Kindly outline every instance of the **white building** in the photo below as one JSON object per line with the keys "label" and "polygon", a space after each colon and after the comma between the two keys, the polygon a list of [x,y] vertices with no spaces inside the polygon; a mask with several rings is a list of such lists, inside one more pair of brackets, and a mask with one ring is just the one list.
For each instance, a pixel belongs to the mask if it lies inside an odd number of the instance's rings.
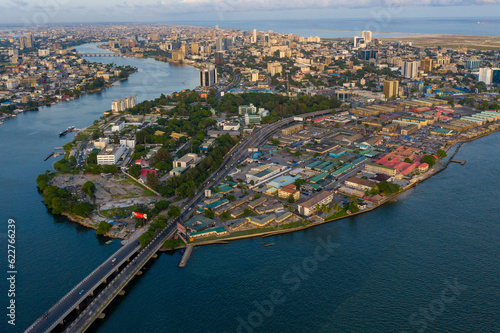
{"label": "white building", "polygon": [[372,40],[372,32],[370,31],[362,31],[362,36],[365,40],[366,45],[367,44],[371,42]]}
{"label": "white building", "polygon": [[103,138],[99,138],[99,139],[94,141],[94,148],[99,149],[104,149],[109,143],[109,138],[105,137]]}
{"label": "white building", "polygon": [[19,81],[15,79],[11,79],[6,82],[6,88],[10,90],[16,89],[19,85]]}
{"label": "white building", "polygon": [[329,204],[333,199],[333,194],[329,191],[324,190],[316,195],[310,199],[298,205],[298,209],[299,213],[305,216],[310,216],[315,213],[319,206]]}
{"label": "white building", "polygon": [[492,84],[493,74],[493,69],[491,68],[480,68],[479,71],[479,75],[478,80],[479,82],[483,82],[487,85],[491,85]]}
{"label": "white building", "polygon": [[100,165],[112,165],[116,164],[125,151],[126,147],[121,145],[107,145],[97,156],[97,164]]}
{"label": "white building", "polygon": [[173,162],[173,168],[180,168],[195,167],[197,162],[198,158],[197,154],[192,153],[188,153],[179,159],[174,161]]}
{"label": "white building", "polygon": [[134,138],[121,138],[120,141],[120,145],[122,145],[132,149],[135,148],[136,143],[136,139]]}
{"label": "white building", "polygon": [[123,130],[125,126],[125,122],[122,121],[118,121],[112,125],[111,131],[114,132],[119,132]]}
{"label": "white building", "polygon": [[133,107],[137,104],[137,100],[136,95],[131,95],[125,98],[121,98],[117,100],[113,100],[112,103],[112,111],[116,113],[117,112],[125,111],[125,110]]}
{"label": "white building", "polygon": [[38,51],[38,55],[41,57],[45,57],[50,55],[50,50],[48,49],[39,49]]}
{"label": "white building", "polygon": [[226,131],[239,131],[241,125],[238,123],[234,123],[230,122],[232,123],[224,123],[223,126],[223,130]]}
{"label": "white building", "polygon": [[354,48],[362,48],[366,47],[366,42],[364,37],[355,36],[354,39]]}
{"label": "white building", "polygon": [[417,61],[403,61],[401,70],[401,74],[406,78],[414,78],[418,76],[418,68],[419,62]]}

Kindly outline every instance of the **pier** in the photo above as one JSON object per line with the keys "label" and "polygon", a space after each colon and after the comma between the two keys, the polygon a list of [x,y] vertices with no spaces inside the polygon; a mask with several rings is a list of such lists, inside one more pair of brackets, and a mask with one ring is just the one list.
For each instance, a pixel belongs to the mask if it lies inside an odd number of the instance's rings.
{"label": "pier", "polygon": [[466,161],[467,160],[450,160],[450,162],[457,163],[462,164],[460,165],[465,165]]}
{"label": "pier", "polygon": [[180,263],[179,262],[179,267],[183,268],[184,267],[186,266],[189,259],[191,255],[194,248],[193,245],[188,245],[184,253]]}

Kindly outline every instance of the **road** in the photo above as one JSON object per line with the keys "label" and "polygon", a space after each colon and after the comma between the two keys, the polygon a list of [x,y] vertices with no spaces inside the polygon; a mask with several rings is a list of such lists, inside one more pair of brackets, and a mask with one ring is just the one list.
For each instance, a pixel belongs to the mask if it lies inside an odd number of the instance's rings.
{"label": "road", "polygon": [[[80,315],[70,327],[82,328],[100,313],[102,305],[108,301],[108,297],[114,297],[116,291],[124,287],[123,283],[134,277],[134,271],[144,263],[145,258],[154,254],[165,241],[171,233],[175,231],[176,223],[181,221],[190,216],[197,208],[204,196],[204,191],[218,185],[225,177],[233,167],[241,163],[251,154],[247,149],[261,146],[277,129],[294,121],[294,117],[292,116],[262,127],[247,139],[240,143],[224,160],[213,176],[204,182],[200,187],[198,194],[187,203],[180,217],[172,221],[168,225],[133,261],[138,263],[136,267],[129,263],[119,276],[115,278]],[[140,245],[136,241],[123,246],[75,287],[57,303],[43,316],[34,323],[26,332],[49,332],[55,327],[105,279],[113,273],[116,267],[118,267],[140,249]],[[306,115],[313,116],[330,112],[332,110],[321,110]],[[115,267],[113,265],[112,258],[117,258]],[[88,317],[91,311],[92,318]],[[117,289],[113,290],[115,284]]]}
{"label": "road", "polygon": [[[76,285],[73,289],[62,298],[38,320],[29,328],[24,332],[48,332],[55,327],[79,304],[106,278],[113,273],[115,269],[128,259],[134,253],[141,247],[136,241],[123,246],[104,262],[82,281]],[[116,264],[113,266],[112,258],[116,258]]]}

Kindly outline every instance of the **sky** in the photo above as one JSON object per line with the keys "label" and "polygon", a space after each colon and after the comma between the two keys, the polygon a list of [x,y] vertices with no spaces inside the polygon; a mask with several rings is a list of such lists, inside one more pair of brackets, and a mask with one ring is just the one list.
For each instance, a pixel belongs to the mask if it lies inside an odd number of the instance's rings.
{"label": "sky", "polygon": [[80,23],[119,22],[155,22],[205,20],[209,21],[268,19],[352,18],[372,17],[378,13],[388,13],[400,17],[475,17],[480,18],[491,17],[500,12],[500,0],[332,0],[173,0],[128,0],[124,1],[112,0],[0,0],[0,24],[23,24]]}

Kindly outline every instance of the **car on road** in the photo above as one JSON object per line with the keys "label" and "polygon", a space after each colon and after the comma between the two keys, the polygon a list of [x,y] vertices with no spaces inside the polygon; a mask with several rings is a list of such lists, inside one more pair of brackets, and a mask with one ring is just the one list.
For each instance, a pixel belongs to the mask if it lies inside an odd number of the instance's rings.
{"label": "car on road", "polygon": [[89,316],[93,314],[95,312],[91,311],[89,312]]}
{"label": "car on road", "polygon": [[116,262],[117,258],[115,256],[112,260],[113,263]]}
{"label": "car on road", "polygon": [[84,293],[84,289],[82,289],[79,293],[79,295],[82,295]]}

